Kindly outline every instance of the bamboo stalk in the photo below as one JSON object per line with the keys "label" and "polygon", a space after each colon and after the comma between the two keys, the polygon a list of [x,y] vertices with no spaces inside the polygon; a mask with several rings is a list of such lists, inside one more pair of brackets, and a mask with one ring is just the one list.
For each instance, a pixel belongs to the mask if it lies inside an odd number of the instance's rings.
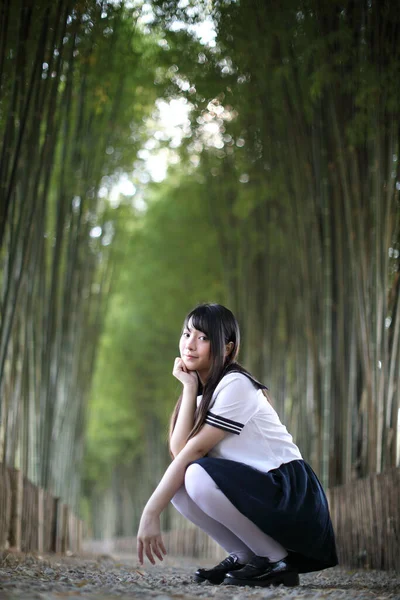
{"label": "bamboo stalk", "polygon": [[10,546],[14,548],[17,551],[21,551],[22,547],[21,535],[23,502],[23,474],[21,470],[17,469],[10,470],[11,479],[10,477],[11,485],[11,512],[9,536],[9,540]]}

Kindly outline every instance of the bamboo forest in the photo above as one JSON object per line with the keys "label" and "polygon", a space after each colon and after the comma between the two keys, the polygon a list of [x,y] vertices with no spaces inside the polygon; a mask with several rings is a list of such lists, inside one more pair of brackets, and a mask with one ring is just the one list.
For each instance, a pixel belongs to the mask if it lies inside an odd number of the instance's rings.
{"label": "bamboo forest", "polygon": [[[172,374],[185,315],[199,303],[216,302],[231,308],[241,327],[240,363],[269,388],[271,403],[327,491],[400,469],[400,10],[395,0],[147,0],[0,0],[0,447],[2,468],[18,469],[31,483],[62,499],[84,523],[86,534],[94,539],[135,537],[142,509],[169,464],[168,423],[182,386]],[[162,515],[163,531],[185,526],[172,507]]]}

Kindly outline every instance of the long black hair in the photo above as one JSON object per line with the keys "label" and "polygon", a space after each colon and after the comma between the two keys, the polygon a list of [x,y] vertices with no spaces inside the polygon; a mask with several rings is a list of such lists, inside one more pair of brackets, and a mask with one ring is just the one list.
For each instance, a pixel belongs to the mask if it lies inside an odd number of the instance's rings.
{"label": "long black hair", "polygon": [[[188,440],[197,434],[202,427],[209,409],[214,391],[220,380],[227,374],[233,372],[240,372],[249,378],[257,389],[261,389],[265,395],[268,388],[256,379],[236,361],[240,347],[240,332],[238,323],[232,312],[227,308],[219,304],[209,303],[199,305],[190,312],[185,319],[183,326],[183,331],[189,324],[195,329],[204,333],[209,339],[212,364],[209,376],[204,386],[198,380],[198,393],[203,395],[202,400],[195,413],[194,424],[187,439]],[[170,424],[170,438],[175,427],[181,404],[182,398],[181,394],[172,414]],[[231,341],[233,345],[232,349],[226,357],[226,347]]]}

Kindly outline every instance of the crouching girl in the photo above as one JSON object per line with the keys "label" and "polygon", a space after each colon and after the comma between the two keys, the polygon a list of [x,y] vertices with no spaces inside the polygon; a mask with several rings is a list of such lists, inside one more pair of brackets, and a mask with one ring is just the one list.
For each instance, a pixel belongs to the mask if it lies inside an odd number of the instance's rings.
{"label": "crouching girl", "polygon": [[170,501],[181,514],[213,538],[229,554],[222,562],[210,569],[198,569],[195,574],[196,580],[220,584],[261,586],[276,585],[294,586],[299,584],[299,573],[321,570],[337,564],[335,540],[326,497],[321,484],[266,397],[266,387],[236,362],[240,340],[239,327],[232,312],[219,304],[203,304],[194,309],[185,319],[180,341],[180,357],[175,360],[173,374],[184,386],[172,416],[170,432],[170,452],[174,458],[143,511],[138,533],[138,554],[141,564],[145,554],[154,565],[156,556],[160,561],[166,552],[160,532],[160,514]]}

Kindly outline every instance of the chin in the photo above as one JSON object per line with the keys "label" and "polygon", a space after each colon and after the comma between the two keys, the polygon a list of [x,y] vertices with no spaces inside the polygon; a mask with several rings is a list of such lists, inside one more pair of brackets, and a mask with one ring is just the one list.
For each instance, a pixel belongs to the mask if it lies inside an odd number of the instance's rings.
{"label": "chin", "polygon": [[186,368],[190,371],[195,371],[197,370],[193,365],[189,364],[188,365],[185,361],[185,364]]}
{"label": "chin", "polygon": [[186,368],[190,371],[196,371],[196,369],[194,365],[189,362],[191,361],[186,361],[182,356],[182,359],[184,363]]}

